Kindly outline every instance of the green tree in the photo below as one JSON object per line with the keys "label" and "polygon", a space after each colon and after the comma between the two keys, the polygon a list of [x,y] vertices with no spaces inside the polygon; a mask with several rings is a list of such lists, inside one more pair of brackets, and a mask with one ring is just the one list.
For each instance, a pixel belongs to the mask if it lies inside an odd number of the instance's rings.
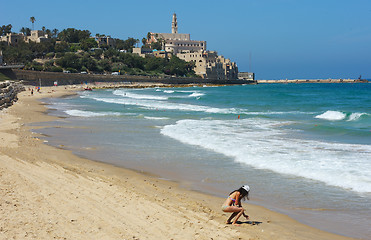
{"label": "green tree", "polygon": [[74,53],[66,53],[64,56],[59,59],[56,60],[56,64],[59,65],[59,66],[67,69],[68,68],[72,68],[78,70],[82,69],[81,68],[81,63],[78,56]]}
{"label": "green tree", "polygon": [[10,24],[6,25],[4,25],[0,27],[0,36],[7,35],[5,34],[11,33],[12,25]]}
{"label": "green tree", "polygon": [[55,51],[58,52],[68,52],[70,48],[70,44],[64,41],[62,41],[56,44],[55,45]]}
{"label": "green tree", "polygon": [[120,39],[115,39],[115,45],[116,49],[121,49],[119,50],[124,49],[125,43],[125,41]]}
{"label": "green tree", "polygon": [[30,17],[30,21],[32,22],[32,30],[34,30],[34,22],[36,21],[35,17],[31,16],[33,17]]}
{"label": "green tree", "polygon": [[111,65],[109,60],[107,59],[103,59],[98,61],[98,65],[102,70],[107,71],[111,71]]}
{"label": "green tree", "polygon": [[85,56],[81,58],[80,59],[80,63],[81,67],[84,67],[90,71],[96,71],[97,69],[97,65],[96,60],[92,58],[89,56]]}
{"label": "green tree", "polygon": [[105,37],[107,35],[103,34],[96,33],[96,35],[94,36],[99,37]]}
{"label": "green tree", "polygon": [[23,26],[20,30],[20,32],[24,34],[26,37],[26,28],[24,27]]}
{"label": "green tree", "polygon": [[42,71],[44,69],[43,65],[37,62],[33,61],[32,63],[28,64],[26,68],[31,69],[29,70]]}
{"label": "green tree", "polygon": [[91,34],[90,31],[86,30],[79,30],[72,28],[67,28],[69,29],[65,29],[58,34],[58,38],[60,38],[60,40],[65,41],[69,43],[78,43],[90,37]]}
{"label": "green tree", "polygon": [[97,59],[101,59],[101,55],[103,54],[103,49],[99,49],[101,48],[97,49],[93,49],[95,50],[91,52],[91,57],[92,55],[95,59],[99,60]]}
{"label": "green tree", "polygon": [[52,33],[50,29],[46,29],[45,32],[45,34],[47,34],[49,38],[52,36]]}
{"label": "green tree", "polygon": [[55,29],[52,30],[52,35],[50,35],[54,38],[57,38],[59,31],[59,30],[55,28]]}
{"label": "green tree", "polygon": [[127,52],[132,52],[133,47],[134,49],[135,44],[139,42],[139,40],[137,39],[132,38],[128,38],[128,39],[124,41],[123,46],[122,50],[123,49],[129,51]]}
{"label": "green tree", "polygon": [[80,45],[82,50],[88,51],[92,48],[97,48],[98,46],[98,45],[94,38],[87,38],[82,41]]}
{"label": "green tree", "polygon": [[167,59],[161,58],[150,57],[146,58],[145,70],[148,71],[152,71],[163,72],[164,68],[167,64]]}
{"label": "green tree", "polygon": [[184,76],[188,74],[192,74],[192,69],[190,68],[192,65],[187,63],[186,61],[182,60],[175,56],[172,56],[170,60],[168,65],[165,67],[164,72],[165,74],[181,76]]}
{"label": "green tree", "polygon": [[132,68],[138,68],[143,70],[144,69],[145,59],[135,54],[129,53],[120,53],[120,54],[119,58],[121,62],[125,64],[127,67]]}
{"label": "green tree", "polygon": [[63,69],[61,67],[55,66],[51,66],[49,70],[49,71],[54,72],[63,72]]}
{"label": "green tree", "polygon": [[146,46],[147,43],[147,39],[146,38],[142,38],[142,42],[143,46]]}
{"label": "green tree", "polygon": [[104,58],[106,58],[110,59],[114,61],[116,61],[117,56],[118,58],[119,53],[116,49],[110,48],[108,50],[104,51]]}
{"label": "green tree", "polygon": [[41,58],[45,57],[46,54],[50,52],[54,52],[54,44],[51,42],[40,42],[42,43],[29,42],[28,45],[30,49],[33,53],[33,57],[36,58]]}
{"label": "green tree", "polygon": [[25,34],[26,36],[30,36],[31,34],[31,29],[29,28],[25,28]]}
{"label": "green tree", "polygon": [[152,42],[151,44],[151,48],[154,49],[158,50],[162,50],[162,46],[161,42],[157,41],[159,42]]}
{"label": "green tree", "polygon": [[3,56],[5,60],[9,63],[24,63],[31,62],[33,59],[33,53],[30,49],[30,47],[27,43],[23,42],[19,42],[17,45],[11,46],[13,45],[8,46],[5,42],[1,42],[1,49],[3,52]]}

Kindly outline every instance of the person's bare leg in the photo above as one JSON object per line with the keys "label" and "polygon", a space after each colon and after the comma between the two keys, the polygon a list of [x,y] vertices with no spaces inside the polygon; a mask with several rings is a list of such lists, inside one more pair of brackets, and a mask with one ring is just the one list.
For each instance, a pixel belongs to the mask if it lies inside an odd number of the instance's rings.
{"label": "person's bare leg", "polygon": [[227,221],[226,224],[230,224],[232,220],[238,213],[239,212],[233,212]]}
{"label": "person's bare leg", "polygon": [[233,218],[242,210],[242,208],[234,206],[230,206],[223,211],[225,212],[233,212],[232,214],[226,222],[226,224],[230,224],[231,223]]}
{"label": "person's bare leg", "polygon": [[235,225],[237,221],[244,212],[244,209],[241,209],[241,210],[239,213],[238,212],[236,217],[232,224]]}

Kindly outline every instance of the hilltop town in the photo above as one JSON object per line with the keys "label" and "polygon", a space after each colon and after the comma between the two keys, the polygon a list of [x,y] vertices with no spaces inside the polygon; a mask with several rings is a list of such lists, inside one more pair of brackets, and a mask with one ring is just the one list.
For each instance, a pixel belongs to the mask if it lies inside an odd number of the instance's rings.
{"label": "hilltop town", "polygon": [[[40,30],[31,30],[27,28],[22,28],[20,33],[11,32],[11,25],[3,25],[0,30],[0,64],[23,64],[25,70],[72,73],[89,74],[137,75],[144,76],[170,76],[225,80],[234,80],[238,78],[238,68],[236,63],[220,55],[215,51],[209,51],[206,47],[206,41],[191,40],[189,33],[178,33],[178,22],[175,12],[172,18],[171,33],[164,33],[148,32],[147,36],[142,39],[142,46],[138,48],[139,40],[130,37],[126,40],[117,39],[108,35],[100,34],[92,36],[90,30],[80,30],[72,28],[65,29],[60,32],[56,29],[50,30],[44,27]],[[253,79],[253,74],[240,74],[245,79]]]}

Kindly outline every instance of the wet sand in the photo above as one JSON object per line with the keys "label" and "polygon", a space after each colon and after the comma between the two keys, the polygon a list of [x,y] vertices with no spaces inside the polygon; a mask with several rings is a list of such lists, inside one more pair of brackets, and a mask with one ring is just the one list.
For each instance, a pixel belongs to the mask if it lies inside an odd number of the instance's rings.
{"label": "wet sand", "polygon": [[35,92],[33,96],[27,91],[20,93],[18,102],[11,107],[0,112],[0,239],[351,239],[312,228],[300,223],[286,216],[261,207],[245,203],[243,204],[250,218],[247,222],[243,217],[239,226],[225,225],[224,223],[229,215],[220,210],[224,199],[180,188],[176,182],[166,181],[153,176],[78,157],[66,150],[49,146],[30,130],[40,127],[29,127],[29,123],[50,121],[56,118],[46,114],[46,107],[41,103],[40,98],[59,97],[74,93],[78,88],[60,86],[42,88],[41,93]]}

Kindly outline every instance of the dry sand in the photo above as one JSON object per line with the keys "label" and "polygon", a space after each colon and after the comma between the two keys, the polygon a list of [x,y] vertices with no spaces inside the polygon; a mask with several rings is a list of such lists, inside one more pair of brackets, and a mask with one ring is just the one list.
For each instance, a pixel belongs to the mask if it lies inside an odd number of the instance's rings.
{"label": "dry sand", "polygon": [[238,226],[224,225],[228,215],[220,210],[224,199],[195,192],[178,187],[175,182],[165,181],[152,176],[77,157],[67,150],[52,147],[47,145],[32,132],[29,123],[54,120],[54,117],[45,114],[46,107],[37,99],[48,97],[58,97],[68,94],[73,94],[76,89],[61,86],[57,87],[42,88],[42,93],[35,92],[32,97],[28,91],[19,94],[19,101],[13,106],[0,112],[0,239],[351,239],[318,230],[302,224],[284,215],[246,203],[244,205],[252,221],[259,223],[253,224],[241,218],[242,223]]}

